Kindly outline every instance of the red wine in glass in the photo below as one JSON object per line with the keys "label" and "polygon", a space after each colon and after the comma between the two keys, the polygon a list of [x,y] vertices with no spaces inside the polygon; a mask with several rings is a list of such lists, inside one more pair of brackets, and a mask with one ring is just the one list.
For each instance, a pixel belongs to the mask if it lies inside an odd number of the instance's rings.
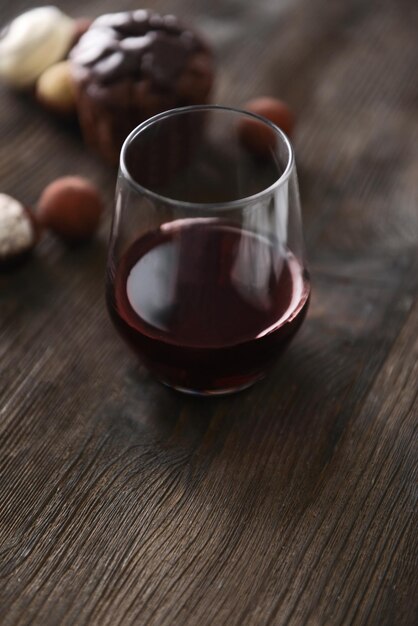
{"label": "red wine in glass", "polygon": [[122,336],[155,375],[170,386],[199,393],[220,393],[245,387],[263,376],[270,365],[287,345],[302,323],[309,304],[309,281],[306,271],[290,250],[264,236],[218,220],[209,218],[175,220],[137,239],[119,259],[117,265],[112,261],[108,265],[107,300],[112,320]]}

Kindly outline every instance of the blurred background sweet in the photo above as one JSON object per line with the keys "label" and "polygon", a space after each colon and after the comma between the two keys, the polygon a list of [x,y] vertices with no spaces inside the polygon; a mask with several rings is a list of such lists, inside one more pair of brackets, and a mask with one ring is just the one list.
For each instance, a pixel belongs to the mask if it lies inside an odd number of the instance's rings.
{"label": "blurred background sweet", "polygon": [[65,58],[76,38],[76,24],[75,20],[63,13],[59,8],[52,6],[33,8],[21,14],[4,27],[0,34],[0,78],[12,87],[26,89],[33,87],[38,79],[47,68]]}
{"label": "blurred background sweet", "polygon": [[96,19],[70,54],[76,90],[79,119],[86,142],[95,148],[110,162],[117,164],[122,143],[131,130],[141,122],[162,111],[180,106],[206,103],[209,99],[214,77],[213,58],[209,46],[196,32],[172,15],[161,16],[146,10],[134,11],[104,15]]}

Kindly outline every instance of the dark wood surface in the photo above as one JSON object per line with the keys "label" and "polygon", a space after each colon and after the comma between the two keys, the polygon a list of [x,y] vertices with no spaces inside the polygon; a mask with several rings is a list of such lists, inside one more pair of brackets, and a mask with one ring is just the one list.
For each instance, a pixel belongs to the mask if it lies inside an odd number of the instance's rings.
{"label": "dark wood surface", "polygon": [[[417,10],[414,0],[332,2],[324,0],[169,0],[141,4],[187,16],[205,31],[217,49],[219,72],[215,101],[238,106],[252,96],[268,94],[284,97],[299,115],[295,139],[307,244],[313,279],[313,302],[303,330],[268,379],[238,396],[208,400],[185,398],[160,386],[137,364],[113,331],[105,310],[102,284],[115,173],[83,149],[80,138],[22,97],[0,90],[0,189],[33,205],[44,185],[61,174],[85,174],[102,186],[109,210],[96,243],[74,252],[47,236],[29,265],[0,279],[0,617],[2,626],[45,625],[341,625],[412,626],[417,620],[416,467],[418,302],[417,298],[418,170]],[[136,4],[125,0],[60,2],[74,15],[97,14]],[[1,22],[32,4],[26,0],[6,1],[0,7]]]}

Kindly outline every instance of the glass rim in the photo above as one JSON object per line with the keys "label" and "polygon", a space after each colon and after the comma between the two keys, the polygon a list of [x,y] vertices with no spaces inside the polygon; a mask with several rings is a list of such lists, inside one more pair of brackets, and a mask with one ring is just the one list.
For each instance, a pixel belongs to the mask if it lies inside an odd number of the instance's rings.
{"label": "glass rim", "polygon": [[[124,141],[121,149],[119,163],[119,172],[132,188],[138,192],[166,204],[173,205],[178,209],[182,207],[186,209],[203,210],[214,209],[226,211],[237,208],[242,208],[242,204],[252,204],[271,194],[286,182],[294,168],[295,159],[292,144],[284,132],[276,125],[265,117],[239,108],[212,104],[204,105],[194,105],[169,109],[151,117],[141,123],[131,131]],[[208,203],[183,201],[160,194],[151,190],[137,182],[130,173],[126,163],[126,154],[128,147],[136,137],[148,127],[166,118],[182,114],[203,111],[225,111],[230,113],[239,114],[261,122],[270,127],[286,146],[288,153],[286,166],[282,174],[269,186],[257,193],[234,200],[221,202],[212,202]]]}

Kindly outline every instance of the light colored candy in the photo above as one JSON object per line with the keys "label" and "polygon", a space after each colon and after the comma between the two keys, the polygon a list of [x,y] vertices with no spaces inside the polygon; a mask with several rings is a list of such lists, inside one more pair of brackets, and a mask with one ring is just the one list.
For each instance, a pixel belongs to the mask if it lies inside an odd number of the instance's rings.
{"label": "light colored candy", "polygon": [[0,193],[0,265],[3,260],[17,255],[29,249],[34,245],[35,239],[35,233],[33,224],[25,207],[15,199],[8,195]]}
{"label": "light colored candy", "polygon": [[45,69],[64,58],[73,42],[75,30],[75,21],[53,6],[46,6],[33,9],[22,14],[12,21],[0,34],[0,79],[12,86],[18,88],[31,87]]}

